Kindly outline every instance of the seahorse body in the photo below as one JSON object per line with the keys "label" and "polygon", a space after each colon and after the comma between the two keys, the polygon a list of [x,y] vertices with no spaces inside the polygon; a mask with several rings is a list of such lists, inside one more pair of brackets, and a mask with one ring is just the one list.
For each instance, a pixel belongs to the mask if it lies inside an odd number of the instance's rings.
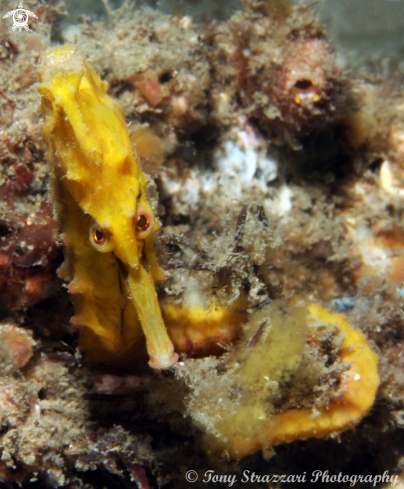
{"label": "seahorse body", "polygon": [[154,281],[164,279],[164,272],[158,265],[153,250],[152,235],[159,227],[146,196],[147,179],[130,144],[122,109],[106,92],[109,84],[101,80],[75,46],[65,45],[47,51],[41,55],[38,71],[42,83],[38,89],[42,97],[42,110],[45,115],[44,139],[49,147],[48,158],[54,170],[54,193],[65,246],[65,261],[59,273],[70,281],[69,290],[73,295],[76,309],[72,322],[82,329],[82,349],[89,351],[94,361],[116,359],[112,363],[124,362],[133,356],[134,346],[144,332],[151,367],[167,368],[176,363],[178,357],[166,332],[158,302]]}

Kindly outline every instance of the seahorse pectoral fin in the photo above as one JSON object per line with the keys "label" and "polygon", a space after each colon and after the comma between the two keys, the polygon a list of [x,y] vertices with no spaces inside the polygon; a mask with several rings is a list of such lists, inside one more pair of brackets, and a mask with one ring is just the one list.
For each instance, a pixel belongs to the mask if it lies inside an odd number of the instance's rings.
{"label": "seahorse pectoral fin", "polygon": [[173,345],[167,333],[162,317],[152,276],[140,263],[138,268],[129,270],[128,279],[128,284],[132,297],[133,302],[140,320],[146,339],[147,350],[150,358],[149,364],[152,368],[163,369],[169,368],[178,361],[178,354],[174,352]]}

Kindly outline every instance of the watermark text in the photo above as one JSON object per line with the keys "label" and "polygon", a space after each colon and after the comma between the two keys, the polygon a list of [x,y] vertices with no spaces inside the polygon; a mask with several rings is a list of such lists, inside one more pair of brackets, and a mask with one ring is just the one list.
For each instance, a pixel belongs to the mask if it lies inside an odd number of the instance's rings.
{"label": "watermark text", "polygon": [[398,476],[389,474],[387,470],[382,474],[372,475],[348,475],[341,472],[337,474],[332,474],[327,470],[316,470],[310,473],[304,472],[301,474],[259,474],[253,471],[248,470],[244,470],[241,475],[231,474],[219,474],[212,470],[207,470],[200,476],[196,470],[189,470],[185,476],[186,480],[191,483],[196,482],[199,478],[203,483],[210,484],[227,484],[228,487],[232,487],[235,483],[240,482],[244,484],[250,483],[263,483],[282,484],[293,483],[320,483],[324,484],[331,483],[348,483],[352,487],[360,483],[372,484],[374,487],[381,483],[390,484],[393,488],[398,482]]}

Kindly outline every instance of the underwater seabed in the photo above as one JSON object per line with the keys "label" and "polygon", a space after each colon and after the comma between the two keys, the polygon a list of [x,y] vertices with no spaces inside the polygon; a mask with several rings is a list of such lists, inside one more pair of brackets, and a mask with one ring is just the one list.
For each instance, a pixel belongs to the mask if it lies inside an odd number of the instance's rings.
{"label": "underwater seabed", "polygon": [[[106,18],[86,17],[71,25],[62,22],[65,6],[61,0],[43,3],[30,0],[23,6],[37,16],[29,18],[30,31],[12,31],[12,16],[0,22],[0,481],[8,487],[123,488],[255,487],[400,487],[403,483],[404,245],[403,156],[404,152],[403,83],[399,60],[392,49],[387,63],[380,53],[350,50],[341,40],[337,19],[345,5],[339,5],[325,30],[313,6],[273,0],[246,0],[209,12],[211,4],[163,2],[156,8],[106,4]],[[2,1],[2,16],[13,7]],[[355,26],[355,11],[348,25]]]}

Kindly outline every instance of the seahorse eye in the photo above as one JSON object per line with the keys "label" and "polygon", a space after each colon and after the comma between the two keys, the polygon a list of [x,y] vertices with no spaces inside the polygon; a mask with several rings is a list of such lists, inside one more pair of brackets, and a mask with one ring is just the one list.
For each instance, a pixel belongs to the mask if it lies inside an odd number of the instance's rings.
{"label": "seahorse eye", "polygon": [[136,235],[138,239],[143,239],[147,237],[153,230],[154,224],[154,216],[152,210],[144,205],[142,205],[137,207],[137,214],[135,218],[135,225]]}
{"label": "seahorse eye", "polygon": [[92,234],[94,243],[97,245],[102,245],[105,243],[106,239],[105,235],[102,229],[97,227],[98,228],[93,228]]}
{"label": "seahorse eye", "polygon": [[137,215],[136,227],[137,231],[142,232],[146,231],[150,226],[151,221],[150,220],[150,216],[145,213],[142,213]]}
{"label": "seahorse eye", "polygon": [[100,252],[105,253],[112,251],[114,248],[114,242],[109,235],[109,233],[101,227],[98,223],[93,223],[95,224],[90,225],[89,234],[89,238],[90,242],[95,249]]}

